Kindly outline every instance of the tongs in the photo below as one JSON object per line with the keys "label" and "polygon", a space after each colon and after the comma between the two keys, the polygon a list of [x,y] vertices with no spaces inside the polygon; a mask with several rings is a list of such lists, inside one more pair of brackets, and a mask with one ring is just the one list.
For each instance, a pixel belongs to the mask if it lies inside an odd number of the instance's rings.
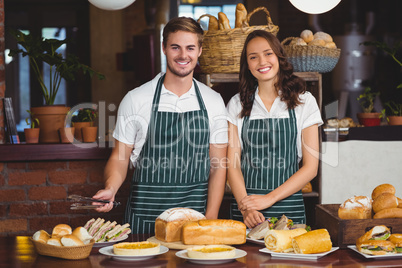
{"label": "tongs", "polygon": [[[101,203],[105,204],[111,202],[107,200],[96,199],[88,197],[86,197],[78,195],[69,195],[67,198],[68,200],[82,202],[94,202]],[[70,209],[74,210],[83,209],[95,209],[104,205],[97,205],[81,203],[73,203],[72,205],[71,203]],[[113,204],[114,207],[116,207],[120,205],[122,203],[114,201]]]}

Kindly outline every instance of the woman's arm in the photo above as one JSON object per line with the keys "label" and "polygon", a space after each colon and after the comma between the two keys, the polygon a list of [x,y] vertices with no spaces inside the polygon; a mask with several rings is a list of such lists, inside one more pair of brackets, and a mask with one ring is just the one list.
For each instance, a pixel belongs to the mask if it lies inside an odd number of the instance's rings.
{"label": "woman's arm", "polygon": [[319,146],[318,125],[313,125],[302,130],[302,153],[303,157],[302,161],[303,163],[302,167],[285,182],[280,186],[268,194],[260,196],[258,195],[252,195],[245,198],[240,202],[241,209],[250,210],[250,209],[261,210],[270,207],[277,202],[292,195],[300,190],[306,184],[314,178],[317,174],[319,162]]}

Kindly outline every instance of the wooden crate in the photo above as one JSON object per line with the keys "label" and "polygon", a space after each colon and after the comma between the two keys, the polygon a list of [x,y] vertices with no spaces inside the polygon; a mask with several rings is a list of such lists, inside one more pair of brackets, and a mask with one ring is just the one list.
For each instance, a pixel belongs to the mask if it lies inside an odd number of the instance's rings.
{"label": "wooden crate", "polygon": [[330,234],[333,245],[341,248],[345,248],[349,245],[355,245],[357,239],[365,233],[365,232],[378,225],[385,225],[391,229],[391,233],[402,233],[402,219],[398,218],[386,219],[365,219],[343,220],[338,217],[338,209],[341,204],[320,204],[316,206],[316,216],[315,229],[326,228]]}

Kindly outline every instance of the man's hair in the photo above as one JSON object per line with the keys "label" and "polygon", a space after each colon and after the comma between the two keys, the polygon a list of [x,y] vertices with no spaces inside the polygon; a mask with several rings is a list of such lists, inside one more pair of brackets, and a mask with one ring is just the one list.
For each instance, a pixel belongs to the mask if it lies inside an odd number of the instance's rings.
{"label": "man's hair", "polygon": [[199,23],[193,19],[188,17],[178,17],[170,20],[166,25],[163,30],[163,44],[165,48],[170,34],[179,31],[181,31],[193,33],[197,35],[199,47],[202,47],[203,37],[204,32]]}

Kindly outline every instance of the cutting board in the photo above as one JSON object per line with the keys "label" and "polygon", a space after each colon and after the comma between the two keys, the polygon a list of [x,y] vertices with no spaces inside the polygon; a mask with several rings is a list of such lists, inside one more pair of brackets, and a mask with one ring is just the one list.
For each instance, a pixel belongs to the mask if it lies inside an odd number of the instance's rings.
{"label": "cutting board", "polygon": [[196,246],[203,246],[201,245],[186,245],[181,242],[182,241],[174,242],[166,242],[158,240],[155,236],[153,236],[149,238],[148,237],[147,241],[155,243],[159,243],[159,244],[167,247],[170,249],[176,249],[181,250],[189,248]]}

